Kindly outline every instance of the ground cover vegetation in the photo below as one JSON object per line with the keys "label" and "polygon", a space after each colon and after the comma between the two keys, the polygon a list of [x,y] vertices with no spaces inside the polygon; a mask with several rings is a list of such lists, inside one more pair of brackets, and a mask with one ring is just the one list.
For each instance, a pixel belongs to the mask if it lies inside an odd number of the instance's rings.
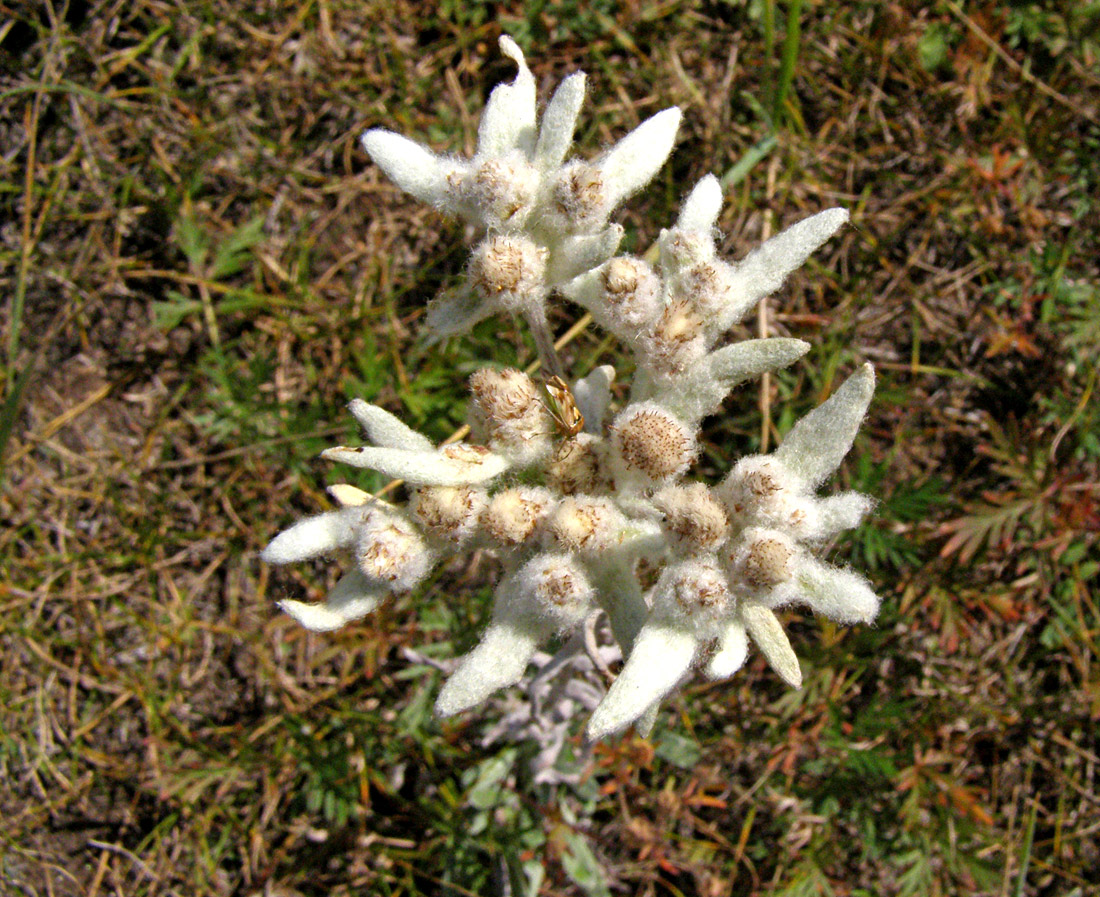
{"label": "ground cover vegetation", "polygon": [[[1100,5],[1023,2],[528,4],[294,2],[173,4],[143,0],[0,7],[0,284],[2,291],[0,443],[0,892],[37,895],[312,894],[1088,894],[1100,865],[1100,598],[1100,405],[1095,398],[1100,340]],[[803,361],[741,389],[705,427],[696,469],[716,482],[736,458],[772,446],[865,360],[879,372],[875,403],[833,486],[879,497],[874,515],[830,546],[826,560],[867,571],[884,605],[875,626],[843,628],[798,611],[783,614],[805,681],[790,692],[756,655],[732,683],[693,683],[665,704],[648,739],[626,736],[584,751],[581,710],[557,751],[523,716],[518,691],[440,724],[431,714],[445,660],[470,650],[487,620],[498,569],[483,555],[442,566],[422,588],[333,634],[310,634],[274,608],[278,599],[320,600],[340,573],[329,562],[270,569],[256,555],[280,527],[334,506],[323,487],[349,476],[316,458],[325,447],[359,438],[343,406],[358,396],[392,411],[438,444],[465,420],[466,378],[487,356],[523,368],[536,354],[498,318],[432,351],[416,339],[427,299],[459,280],[468,247],[462,226],[402,195],[365,157],[358,136],[379,125],[469,156],[483,99],[515,70],[496,50],[503,30],[524,48],[543,102],[563,76],[582,68],[590,75],[576,146],[590,156],[670,104],[684,109],[675,152],[650,189],[619,212],[631,251],[645,251],[702,175],[717,174],[725,195],[718,252],[729,259],[821,208],[846,206],[852,224],[827,243],[746,328],[813,344]],[[571,371],[627,364],[600,330],[551,319]],[[365,470],[355,484],[373,492],[388,483]]]}

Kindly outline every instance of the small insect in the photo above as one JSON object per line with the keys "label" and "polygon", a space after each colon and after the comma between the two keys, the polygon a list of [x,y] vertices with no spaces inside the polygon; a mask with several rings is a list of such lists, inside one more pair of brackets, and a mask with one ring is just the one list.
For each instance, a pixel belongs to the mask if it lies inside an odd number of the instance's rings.
{"label": "small insect", "polygon": [[549,398],[546,407],[554,421],[566,436],[575,436],[584,428],[584,419],[567,384],[559,376],[550,376],[544,383],[545,390]]}

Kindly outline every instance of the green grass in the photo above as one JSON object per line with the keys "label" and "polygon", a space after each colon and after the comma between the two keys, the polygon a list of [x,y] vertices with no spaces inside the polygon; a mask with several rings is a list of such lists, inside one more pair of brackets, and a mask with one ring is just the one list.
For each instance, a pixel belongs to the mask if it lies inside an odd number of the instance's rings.
{"label": "green grass", "polygon": [[[1091,886],[1100,723],[1100,447],[1096,395],[1100,299],[1098,5],[913,3],[529,4],[519,14],[486,4],[269,3],[257,12],[219,0],[169,7],[143,2],[75,5],[0,21],[1,227],[0,580],[0,891],[21,894],[523,895],[1086,894]],[[837,484],[879,497],[875,516],[827,553],[872,575],[885,607],[875,626],[849,629],[790,615],[806,686],[790,693],[757,661],[725,685],[694,685],[665,706],[651,739],[627,738],[582,754],[575,723],[566,759],[584,772],[573,785],[534,782],[531,741],[482,743],[505,704],[441,724],[429,713],[443,674],[404,650],[441,662],[469,648],[488,612],[493,563],[446,565],[424,588],[337,634],[310,636],[276,611],[277,598],[320,599],[337,576],[333,564],[267,569],[255,554],[288,521],[330,506],[323,487],[348,476],[315,460],[322,447],[356,437],[344,403],[363,395],[440,440],[463,423],[464,377],[484,358],[526,365],[534,352],[500,320],[430,352],[417,340],[425,302],[462,275],[463,229],[397,193],[357,147],[362,129],[382,124],[454,153],[470,149],[484,98],[511,69],[494,51],[502,27],[525,46],[542,97],[568,71],[590,72],[577,145],[590,155],[670,103],[685,109],[678,149],[648,192],[619,213],[632,251],[644,252],[703,173],[723,177],[722,253],[736,259],[762,236],[832,204],[851,208],[853,222],[770,302],[771,332],[810,340],[806,361],[772,379],[774,433],[781,434],[864,359],[881,372],[875,405]],[[757,385],[749,384],[705,430],[704,473],[717,477],[761,440]],[[594,326],[564,351],[573,373],[620,358]]]}

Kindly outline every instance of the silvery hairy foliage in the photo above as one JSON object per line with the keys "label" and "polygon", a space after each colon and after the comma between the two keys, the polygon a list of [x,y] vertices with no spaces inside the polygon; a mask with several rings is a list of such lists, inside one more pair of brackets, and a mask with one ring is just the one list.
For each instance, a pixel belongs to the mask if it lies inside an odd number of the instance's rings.
{"label": "silvery hairy foliage", "polygon": [[[688,192],[675,225],[661,232],[653,263],[617,252],[623,229],[607,220],[616,207],[652,179],[672,149],[681,113],[675,108],[657,113],[593,161],[568,158],[585,86],[583,73],[562,82],[537,121],[535,82],[516,43],[503,36],[500,49],[519,66],[514,81],[495,88],[483,113],[473,159],[443,156],[388,130],[370,130],[362,138],[369,156],[404,191],[474,225],[479,235],[460,287],[431,301],[426,324],[434,338],[458,335],[489,315],[506,312],[532,329],[547,379],[541,384],[520,370],[483,367],[470,378],[469,441],[437,446],[383,409],[356,398],[349,408],[364,430],[366,445],[329,448],[322,457],[405,481],[410,498],[399,507],[347,485],[331,489],[341,508],[299,522],[276,536],[261,555],[270,564],[287,564],[334,552],[349,558],[348,569],[322,604],[280,601],[282,609],[312,631],[334,630],[374,610],[388,595],[415,590],[441,561],[458,553],[486,548],[503,566],[488,624],[478,645],[457,663],[438,696],[436,713],[445,717],[473,708],[497,691],[520,682],[531,663],[568,672],[569,663],[552,664],[539,649],[558,637],[573,647],[596,615],[604,615],[624,662],[604,696],[580,687],[568,706],[595,706],[585,732],[591,740],[613,736],[633,724],[647,732],[663,699],[692,677],[718,681],[735,675],[754,647],[785,683],[800,687],[801,669],[776,612],[797,604],[844,624],[870,622],[880,603],[863,576],[819,559],[821,545],[860,522],[874,502],[855,492],[816,494],[848,452],[873,394],[872,366],[858,368],[824,403],[797,422],[774,453],[742,457],[716,486],[690,478],[702,419],[718,411],[736,385],[797,361],[811,347],[797,338],[730,340],[730,331],[849,219],[845,209],[827,209],[781,232],[735,264],[717,258],[714,236],[723,198],[718,179],[707,175]],[[635,372],[628,391],[615,389],[615,370],[604,365],[568,383],[548,328],[547,303],[562,298],[584,309],[634,357]],[[535,726],[551,748],[564,734],[563,720],[538,719],[535,713],[510,717],[515,726]],[[542,672],[530,694],[548,696]]]}

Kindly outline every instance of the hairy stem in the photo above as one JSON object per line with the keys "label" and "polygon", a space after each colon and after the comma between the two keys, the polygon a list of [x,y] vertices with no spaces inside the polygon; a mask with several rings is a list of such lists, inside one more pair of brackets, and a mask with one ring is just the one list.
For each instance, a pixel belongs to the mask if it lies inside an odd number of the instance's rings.
{"label": "hairy stem", "polygon": [[557,376],[565,381],[565,372],[555,347],[554,339],[547,320],[544,307],[540,306],[527,312],[525,318],[533,334],[543,370],[547,376]]}

